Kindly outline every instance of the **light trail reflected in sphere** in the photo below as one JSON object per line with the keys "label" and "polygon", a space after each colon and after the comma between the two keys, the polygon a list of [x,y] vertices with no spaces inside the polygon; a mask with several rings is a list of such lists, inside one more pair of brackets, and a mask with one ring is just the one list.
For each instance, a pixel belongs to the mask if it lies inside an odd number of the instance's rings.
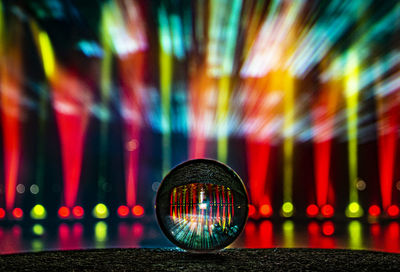
{"label": "light trail reflected in sphere", "polygon": [[156,212],[158,221],[161,228],[170,241],[181,248],[191,251],[211,251],[221,249],[229,245],[239,236],[245,225],[248,214],[248,199],[246,190],[240,178],[231,168],[214,160],[202,159],[195,159],[179,165],[168,173],[161,184],[157,193],[156,204]]}

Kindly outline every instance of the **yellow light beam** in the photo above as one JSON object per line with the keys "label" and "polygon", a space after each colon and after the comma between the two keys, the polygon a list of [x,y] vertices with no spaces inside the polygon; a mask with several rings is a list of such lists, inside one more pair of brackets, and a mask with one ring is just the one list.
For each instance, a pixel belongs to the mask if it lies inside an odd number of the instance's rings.
{"label": "yellow light beam", "polygon": [[218,160],[225,163],[227,162],[228,148],[228,139],[227,132],[228,126],[227,122],[229,107],[229,100],[230,76],[224,76],[220,78],[219,83],[218,101],[217,110],[217,116],[218,138]]}
{"label": "yellow light beam", "polygon": [[160,78],[161,100],[161,109],[162,115],[161,119],[162,137],[162,142],[163,158],[162,167],[163,175],[167,174],[170,168],[171,162],[171,143],[170,118],[171,103],[170,99],[171,95],[172,71],[173,70],[172,53],[172,47],[171,34],[167,15],[165,9],[161,8],[159,11],[159,20],[160,24],[159,28],[160,50],[159,64],[160,68]]}
{"label": "yellow light beam", "polygon": [[359,77],[359,64],[357,54],[354,50],[348,52],[346,65],[345,70],[345,88],[347,125],[348,147],[349,178],[349,203],[358,203],[358,194],[356,186],[358,169],[357,168],[357,144],[358,146],[357,138],[358,108]]}
{"label": "yellow light beam", "polygon": [[32,21],[30,21],[30,25],[34,38],[36,44],[40,53],[44,71],[46,76],[48,80],[50,80],[54,79],[55,72],[56,68],[56,63],[54,51],[49,37],[48,34],[40,29],[36,22]]}
{"label": "yellow light beam", "polygon": [[294,79],[292,75],[288,72],[283,72],[281,79],[283,83],[284,97],[284,122],[283,126],[284,136],[284,169],[283,192],[283,202],[292,202],[292,196],[293,174],[293,160],[294,138],[293,134],[294,116],[295,112],[294,107]]}

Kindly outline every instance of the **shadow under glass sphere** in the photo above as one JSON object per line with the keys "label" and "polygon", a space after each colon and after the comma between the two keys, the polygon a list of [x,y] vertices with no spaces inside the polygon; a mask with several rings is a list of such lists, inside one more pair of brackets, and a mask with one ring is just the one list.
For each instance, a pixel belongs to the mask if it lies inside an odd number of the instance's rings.
{"label": "shadow under glass sphere", "polygon": [[169,240],[179,247],[191,251],[205,252],[221,249],[232,243],[239,235],[246,224],[248,213],[248,199],[245,187],[241,179],[231,168],[215,160],[203,159],[196,159],[182,163],[170,171],[163,180],[158,190],[156,200],[156,214],[160,227]]}

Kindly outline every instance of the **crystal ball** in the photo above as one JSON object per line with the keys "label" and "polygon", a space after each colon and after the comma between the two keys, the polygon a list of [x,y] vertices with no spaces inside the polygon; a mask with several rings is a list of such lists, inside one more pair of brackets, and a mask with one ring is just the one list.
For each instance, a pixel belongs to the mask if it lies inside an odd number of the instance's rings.
{"label": "crystal ball", "polygon": [[215,160],[203,159],[197,159],[184,162],[173,169],[165,176],[158,190],[156,200],[156,213],[159,224],[163,232],[172,243],[185,250],[199,252],[213,251],[225,248],[237,238],[246,224],[248,213],[248,198],[246,189],[240,177],[229,167]]}

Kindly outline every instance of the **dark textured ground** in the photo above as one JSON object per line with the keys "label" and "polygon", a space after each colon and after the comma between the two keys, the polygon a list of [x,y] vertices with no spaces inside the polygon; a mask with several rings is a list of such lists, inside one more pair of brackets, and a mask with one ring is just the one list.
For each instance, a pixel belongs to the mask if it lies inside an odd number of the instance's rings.
{"label": "dark textured ground", "polygon": [[280,248],[276,249],[228,249],[214,254],[194,254],[175,250],[161,249],[114,249],[67,251],[59,251],[5,255],[0,256],[0,271],[121,271],[376,271],[389,270],[400,271],[400,254],[366,251],[322,249],[291,249]]}

